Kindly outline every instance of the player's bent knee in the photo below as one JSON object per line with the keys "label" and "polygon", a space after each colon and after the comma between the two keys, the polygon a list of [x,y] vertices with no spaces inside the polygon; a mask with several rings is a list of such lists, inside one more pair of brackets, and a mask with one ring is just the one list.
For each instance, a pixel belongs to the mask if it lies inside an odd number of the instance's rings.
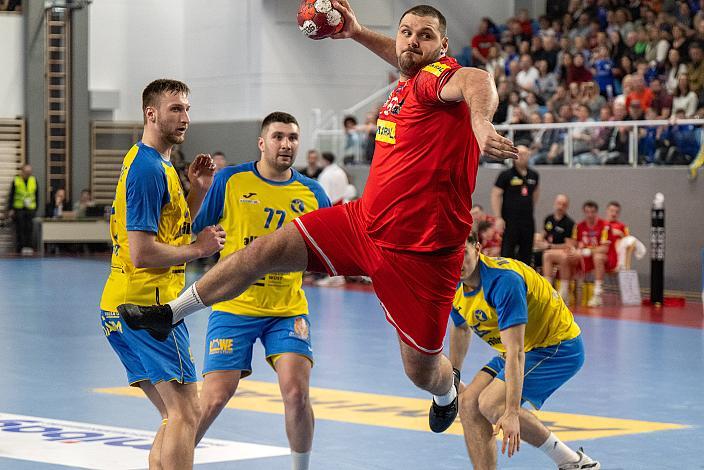
{"label": "player's bent knee", "polygon": [[460,415],[463,417],[473,418],[474,417],[482,416],[479,409],[479,403],[478,401],[479,395],[478,391],[474,390],[470,387],[467,387],[459,396]]}

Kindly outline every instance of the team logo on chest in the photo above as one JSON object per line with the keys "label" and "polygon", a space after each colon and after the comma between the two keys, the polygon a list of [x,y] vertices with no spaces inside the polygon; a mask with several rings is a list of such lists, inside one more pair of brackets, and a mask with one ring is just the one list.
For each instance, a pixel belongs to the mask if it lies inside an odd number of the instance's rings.
{"label": "team logo on chest", "polygon": [[483,322],[487,320],[488,318],[487,314],[482,310],[476,310],[474,313],[475,319],[479,322]]}
{"label": "team logo on chest", "polygon": [[293,212],[297,214],[301,214],[305,211],[305,207],[304,202],[300,199],[295,199],[291,201],[291,203],[290,207]]}

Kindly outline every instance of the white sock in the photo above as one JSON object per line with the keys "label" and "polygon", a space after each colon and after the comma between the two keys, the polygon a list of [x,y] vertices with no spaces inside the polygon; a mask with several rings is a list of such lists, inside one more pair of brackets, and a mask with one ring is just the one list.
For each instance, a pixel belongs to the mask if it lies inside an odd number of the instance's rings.
{"label": "white sock", "polygon": [[573,463],[579,461],[580,458],[578,454],[567,446],[561,441],[551,432],[547,439],[538,449],[542,451],[559,466],[568,463]]}
{"label": "white sock", "polygon": [[559,295],[563,298],[561,299],[566,300],[568,295],[569,289],[569,280],[560,280]]}
{"label": "white sock", "polygon": [[599,280],[596,280],[594,283],[594,295],[597,296],[601,296],[603,288],[603,281]]}
{"label": "white sock", "polygon": [[433,399],[436,404],[440,406],[447,406],[453,402],[457,395],[457,391],[454,385],[454,374],[453,377],[453,381],[450,390],[446,394],[442,395],[433,395]]}
{"label": "white sock", "polygon": [[308,470],[310,461],[311,451],[306,452],[302,453],[296,452],[292,450],[291,452],[292,462],[292,470]]}
{"label": "white sock", "polygon": [[200,310],[207,306],[202,301],[196,289],[196,284],[194,283],[189,287],[175,300],[168,302],[168,304],[171,308],[173,313],[173,319],[172,324],[176,324],[187,316]]}

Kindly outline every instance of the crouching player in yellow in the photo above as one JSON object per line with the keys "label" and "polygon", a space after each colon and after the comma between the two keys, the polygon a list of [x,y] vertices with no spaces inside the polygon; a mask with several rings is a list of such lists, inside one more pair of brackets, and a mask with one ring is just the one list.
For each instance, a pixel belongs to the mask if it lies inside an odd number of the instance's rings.
{"label": "crouching player in yellow", "polygon": [[473,233],[466,245],[460,283],[453,302],[450,359],[455,369],[460,370],[468,349],[472,331],[500,353],[481,369],[460,395],[460,415],[467,447],[474,468],[478,470],[495,469],[497,464],[497,448],[495,437],[501,431],[503,435],[502,452],[511,457],[518,451],[522,440],[542,450],[561,470],[574,469],[599,470],[601,465],[579,450],[575,452],[563,443],[531,412],[521,407],[526,401],[538,410],[550,395],[579,371],[585,361],[580,329],[561,297],[542,276],[520,261],[504,258],[490,258],[480,254],[480,245]]}

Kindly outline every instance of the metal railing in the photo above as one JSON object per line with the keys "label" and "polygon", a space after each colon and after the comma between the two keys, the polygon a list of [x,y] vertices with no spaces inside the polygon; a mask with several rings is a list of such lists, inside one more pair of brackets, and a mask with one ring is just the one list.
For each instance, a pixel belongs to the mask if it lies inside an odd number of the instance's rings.
{"label": "metal railing", "polygon": [[[676,121],[664,120],[614,121],[599,121],[541,124],[496,125],[497,131],[504,132],[512,141],[516,131],[530,131],[556,129],[565,131],[563,138],[563,156],[562,161],[566,167],[575,167],[574,153],[575,131],[587,128],[607,128],[622,127],[629,128],[627,165],[638,166],[639,162],[639,132],[641,128],[666,127],[680,125],[693,125],[699,127],[698,134],[698,139],[700,146],[703,141],[701,134],[704,123],[704,119],[682,119]],[[331,151],[339,156],[343,156],[346,138],[345,130],[341,129],[316,129],[313,134],[313,145],[321,151]],[[369,143],[366,133],[359,131],[359,138],[362,143],[357,150],[358,154],[354,157],[354,163],[364,163],[365,143]]]}

